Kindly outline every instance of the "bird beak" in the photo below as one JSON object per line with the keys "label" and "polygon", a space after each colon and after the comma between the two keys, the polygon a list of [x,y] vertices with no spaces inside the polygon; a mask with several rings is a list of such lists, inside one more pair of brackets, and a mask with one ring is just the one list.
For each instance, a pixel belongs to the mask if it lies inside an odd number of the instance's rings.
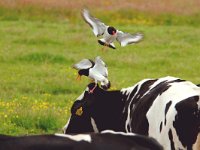
{"label": "bird beak", "polygon": [[82,80],[81,79],[81,75],[80,77],[79,73],[76,79],[78,81]]}

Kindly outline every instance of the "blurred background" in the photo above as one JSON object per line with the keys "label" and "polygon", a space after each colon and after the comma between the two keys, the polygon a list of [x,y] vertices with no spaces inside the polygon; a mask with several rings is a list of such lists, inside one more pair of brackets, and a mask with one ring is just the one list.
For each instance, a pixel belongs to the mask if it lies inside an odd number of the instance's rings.
{"label": "blurred background", "polygon": [[197,0],[161,0],[163,1],[155,0],[150,1],[146,0],[125,0],[122,2],[119,0],[104,0],[100,1],[84,0],[71,1],[67,0],[6,0],[0,0],[1,14],[1,20],[16,20],[20,19],[37,20],[43,20],[60,21],[65,19],[65,21],[80,21],[80,9],[85,8],[91,9],[92,13],[96,13],[96,17],[100,17],[106,21],[112,16],[112,20],[118,20],[113,23],[123,23],[127,21],[129,22],[131,21],[137,24],[145,24],[151,25],[156,24],[180,24],[184,23],[193,25],[195,24],[199,24],[199,14],[200,2]]}
{"label": "blurred background", "polygon": [[[97,56],[101,56],[108,66],[109,76],[112,85],[111,90],[119,89],[130,86],[145,78],[156,78],[170,75],[191,81],[196,84],[200,84],[200,1],[196,0],[123,0],[104,0],[100,1],[86,0],[78,0],[74,1],[66,0],[0,0],[0,116],[1,124],[0,133],[13,135],[36,134],[62,132],[62,128],[65,124],[70,114],[70,107],[76,99],[83,91],[90,81],[84,76],[81,81],[76,81],[77,71],[72,69],[70,66],[84,58],[94,59]],[[101,51],[101,46],[97,43],[97,39],[92,32],[88,24],[84,22],[81,16],[81,10],[85,8],[89,9],[91,14],[107,24],[115,27],[120,30],[131,33],[142,32],[145,38],[140,43],[122,47],[116,42],[116,50],[108,49],[104,52]]]}

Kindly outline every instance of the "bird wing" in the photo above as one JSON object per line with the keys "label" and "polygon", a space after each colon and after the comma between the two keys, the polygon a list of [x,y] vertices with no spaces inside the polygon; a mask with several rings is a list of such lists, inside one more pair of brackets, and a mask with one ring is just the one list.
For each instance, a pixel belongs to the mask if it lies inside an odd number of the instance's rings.
{"label": "bird wing", "polygon": [[97,56],[95,60],[95,66],[93,67],[95,71],[96,69],[96,73],[97,72],[106,78],[108,77],[108,70],[106,65],[102,59],[101,60],[100,56]]}
{"label": "bird wing", "polygon": [[78,70],[85,69],[87,69],[93,67],[95,64],[92,60],[88,59],[84,59],[79,62],[73,65],[72,67]]}
{"label": "bird wing", "polygon": [[86,22],[87,23],[88,23],[93,30],[93,31],[95,35],[95,36],[99,37],[97,36],[103,35],[107,27],[105,24],[98,19],[90,15],[89,11],[87,9],[83,9],[82,14],[83,17]]}
{"label": "bird wing", "polygon": [[139,33],[137,33],[133,35],[129,33],[125,33],[121,31],[117,31],[117,38],[116,38],[118,42],[119,42],[121,46],[126,46],[127,44],[136,43],[140,41],[143,37],[143,34]]}

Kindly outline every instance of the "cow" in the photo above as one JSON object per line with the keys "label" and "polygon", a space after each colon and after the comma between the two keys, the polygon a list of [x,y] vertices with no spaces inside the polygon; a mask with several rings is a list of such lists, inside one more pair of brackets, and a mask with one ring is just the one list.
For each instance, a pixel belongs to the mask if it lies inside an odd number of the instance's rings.
{"label": "cow", "polygon": [[121,89],[121,90],[106,91],[97,86],[92,94],[87,92],[95,86],[92,82],[89,84],[86,89],[77,99],[72,106],[71,111],[71,115],[67,123],[64,127],[64,133],[100,132],[107,129],[124,132],[130,132],[148,136],[155,138],[163,146],[165,150],[189,150],[193,149],[195,150],[200,149],[200,87],[189,81],[187,81],[174,77],[169,76],[156,79],[146,79],[142,80],[131,87]]}
{"label": "cow", "polygon": [[162,146],[158,143],[155,139],[144,136],[133,134],[121,133],[110,131],[105,131],[101,133],[82,134],[70,135],[65,134],[45,135],[40,135],[18,136],[12,136],[0,135],[0,150],[113,150],[149,150],[163,150]]}

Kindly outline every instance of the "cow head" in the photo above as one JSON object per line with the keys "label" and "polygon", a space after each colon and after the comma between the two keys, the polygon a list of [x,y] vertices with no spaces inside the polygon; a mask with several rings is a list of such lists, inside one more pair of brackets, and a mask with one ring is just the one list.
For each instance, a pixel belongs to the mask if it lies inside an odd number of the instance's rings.
{"label": "cow head", "polygon": [[71,116],[68,121],[64,128],[64,133],[79,133],[94,132],[98,132],[107,129],[115,130],[116,131],[118,130],[120,125],[121,125],[119,120],[123,107],[122,101],[120,99],[120,92],[118,91],[106,91],[102,89],[97,85],[92,94],[89,91],[94,88],[95,84],[94,83],[90,83],[85,90],[74,103],[71,109]]}
{"label": "cow head", "polygon": [[64,128],[64,133],[78,133],[93,132],[97,132],[93,118],[91,116],[91,110],[92,106],[95,102],[95,98],[94,98],[98,90],[102,91],[101,90],[97,84],[97,86],[94,90],[93,93],[88,92],[95,87],[95,83],[90,83],[87,87],[85,91],[80,95],[74,103],[71,108],[71,116],[68,121]]}

